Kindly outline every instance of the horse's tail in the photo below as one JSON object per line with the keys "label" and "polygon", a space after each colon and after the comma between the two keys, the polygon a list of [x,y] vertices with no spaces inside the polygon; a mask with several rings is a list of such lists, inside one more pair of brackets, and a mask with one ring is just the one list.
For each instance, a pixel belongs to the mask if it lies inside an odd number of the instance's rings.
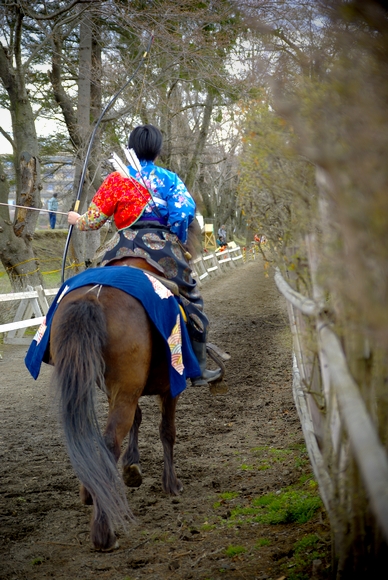
{"label": "horse's tail", "polygon": [[95,383],[104,388],[104,375],[105,365],[102,352],[107,342],[107,327],[103,310],[96,296],[88,293],[79,298],[63,305],[56,314],[59,318],[51,334],[51,346],[54,362],[53,380],[59,396],[59,410],[65,436],[68,454],[76,475],[91,495],[95,511],[95,520],[110,522],[110,526],[120,524],[125,527],[125,522],[132,517],[126,498],[124,485],[118,471],[114,457],[107,447],[99,427],[95,407]]}

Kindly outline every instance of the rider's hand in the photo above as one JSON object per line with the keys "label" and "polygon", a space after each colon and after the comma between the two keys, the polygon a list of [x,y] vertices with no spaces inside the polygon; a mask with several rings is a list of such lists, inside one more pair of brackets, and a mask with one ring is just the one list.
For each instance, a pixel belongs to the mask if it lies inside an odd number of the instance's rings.
{"label": "rider's hand", "polygon": [[80,216],[80,214],[74,211],[70,211],[68,214],[68,223],[72,225],[75,225],[77,222]]}

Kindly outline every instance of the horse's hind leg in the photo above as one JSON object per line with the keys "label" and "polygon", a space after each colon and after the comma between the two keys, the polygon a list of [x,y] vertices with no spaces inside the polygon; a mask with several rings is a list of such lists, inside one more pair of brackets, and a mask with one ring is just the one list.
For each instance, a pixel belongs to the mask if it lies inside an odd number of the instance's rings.
{"label": "horse's hind leg", "polygon": [[92,497],[90,493],[82,483],[80,486],[80,492],[79,492],[81,503],[84,505],[92,505],[93,501]]}
{"label": "horse's hind leg", "polygon": [[[138,397],[136,394],[129,397],[124,397],[116,394],[110,398],[109,402],[110,408],[107,423],[104,434],[104,440],[115,462],[117,462],[120,456],[122,441],[132,426],[137,406]],[[98,509],[98,506],[94,505],[92,518],[91,535],[91,539],[94,546],[98,549],[108,551],[115,548],[117,544],[116,539],[111,520],[105,513]]]}
{"label": "horse's hind leg", "polygon": [[[138,432],[142,418],[140,407],[131,400],[127,401],[121,400],[121,406],[115,405],[110,408],[107,424],[104,434],[104,438],[106,445],[117,463],[121,452],[121,444],[130,427],[130,441],[133,432],[133,448],[134,456],[137,464],[139,461],[139,454],[137,446],[138,440]],[[81,502],[85,505],[93,505],[93,500],[91,494],[82,484],[80,487],[80,496]],[[136,476],[138,481],[137,485],[128,483],[124,472],[124,482],[129,486],[133,487],[140,486],[141,482],[141,473],[140,466],[137,465],[132,474],[132,481],[136,482]],[[124,456],[124,464],[127,463]],[[135,414],[133,411],[136,405]]]}
{"label": "horse's hind leg", "polygon": [[183,490],[183,486],[177,476],[175,470],[173,458],[173,450],[176,438],[175,415],[176,408],[178,397],[173,398],[169,392],[159,396],[161,409],[161,421],[159,426],[160,438],[163,446],[164,454],[164,467],[162,480],[163,490],[172,495],[176,495]]}
{"label": "horse's hind leg", "polygon": [[142,482],[142,475],[140,465],[140,458],[138,446],[138,435],[140,426],[142,419],[142,413],[138,404],[137,406],[133,423],[129,433],[129,440],[127,448],[124,453],[122,460],[123,470],[123,477],[125,484],[129,487],[139,487]]}

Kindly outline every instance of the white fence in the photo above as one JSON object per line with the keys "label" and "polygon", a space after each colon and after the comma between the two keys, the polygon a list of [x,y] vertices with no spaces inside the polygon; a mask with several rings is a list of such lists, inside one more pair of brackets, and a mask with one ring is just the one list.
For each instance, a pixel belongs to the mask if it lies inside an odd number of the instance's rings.
{"label": "white fence", "polygon": [[49,308],[47,297],[57,295],[58,289],[45,289],[41,286],[38,286],[34,289],[29,286],[27,291],[18,293],[10,293],[0,295],[0,303],[11,302],[19,302],[13,322],[0,325],[0,333],[4,333],[4,343],[9,344],[29,344],[32,338],[24,337],[25,330],[30,327],[39,326],[43,320]]}
{"label": "white fence", "polygon": [[[0,303],[11,302],[19,302],[13,321],[5,324],[0,324],[0,333],[4,334],[3,340],[5,344],[23,344],[30,345],[31,337],[25,336],[26,329],[41,324],[49,308],[48,297],[57,295],[58,289],[44,289],[41,285],[34,289],[29,287],[26,292],[4,294],[0,295]],[[247,251],[232,242],[228,248],[223,251],[204,255],[192,261],[193,275],[200,287],[205,279],[220,275],[248,260],[255,259],[257,249],[253,246]]]}
{"label": "white fence", "polygon": [[[228,246],[225,250],[214,253],[208,253],[200,256],[192,261],[193,275],[199,283],[199,285],[207,278],[217,276],[235,267],[246,260],[246,252],[232,242]],[[255,253],[250,255],[255,255]]]}

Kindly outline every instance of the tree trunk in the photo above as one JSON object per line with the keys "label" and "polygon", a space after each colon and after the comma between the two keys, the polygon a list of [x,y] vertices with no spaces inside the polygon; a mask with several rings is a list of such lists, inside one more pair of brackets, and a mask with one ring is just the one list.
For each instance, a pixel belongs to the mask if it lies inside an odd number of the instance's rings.
{"label": "tree trunk", "polygon": [[[74,207],[75,202],[79,188],[85,158],[91,132],[91,122],[95,121],[101,109],[101,53],[97,30],[89,16],[85,14],[80,26],[79,63],[78,96],[77,112],[74,111],[71,100],[64,90],[61,74],[62,48],[62,40],[59,32],[54,39],[55,46],[53,51],[52,70],[50,76],[53,87],[55,98],[62,110],[71,140],[76,149],[75,160],[75,172],[72,198],[69,209],[75,209],[81,213],[85,211],[90,200],[101,183],[101,178],[99,166],[96,160],[99,156],[99,133],[96,134],[88,164],[88,168],[82,188],[78,208]],[[91,232],[86,234],[73,229],[69,250],[73,268],[73,275],[84,269],[84,259],[90,260],[99,245],[99,232]]]}
{"label": "tree trunk", "polygon": [[[12,287],[15,291],[24,289],[29,285],[35,286],[42,283],[42,279],[37,261],[34,254],[32,243],[34,232],[40,212],[27,210],[28,206],[37,208],[41,207],[41,197],[40,168],[37,137],[35,128],[34,115],[25,85],[24,71],[21,52],[21,36],[18,32],[15,36],[15,43],[13,59],[4,48],[0,45],[0,76],[9,98],[12,126],[13,161],[16,175],[16,204],[25,206],[27,209],[16,209],[13,224],[10,218],[8,209],[4,208],[0,213],[0,258],[9,276]],[[8,203],[9,188],[5,176],[4,168],[0,165],[0,199],[2,203]],[[20,32],[23,15],[17,12],[16,29]]]}
{"label": "tree trunk", "polygon": [[[81,141],[77,154],[76,173],[74,183],[74,198],[76,197],[88,147],[91,133],[91,121],[97,122],[101,109],[101,53],[99,40],[96,36],[98,28],[93,26],[93,22],[86,13],[81,23],[79,52],[80,56],[78,91],[78,131]],[[95,135],[88,162],[88,169],[81,193],[79,208],[80,213],[85,212],[91,199],[101,183],[101,174],[98,160],[100,156],[99,131]],[[100,231],[81,232],[74,231],[72,241],[72,253],[75,260],[75,273],[84,270],[83,261],[90,262],[100,244]]]}
{"label": "tree trunk", "polygon": [[[83,164],[85,157],[88,138],[90,134],[90,118],[91,96],[90,88],[92,56],[92,35],[91,22],[88,14],[85,14],[81,22],[80,28],[79,59],[78,98],[77,116],[78,126],[78,133],[80,140],[76,158],[76,163],[75,176],[73,188],[73,196],[76,200],[77,193],[81,187],[80,180],[82,176]],[[84,269],[83,262],[84,261],[86,236],[81,232],[74,229],[71,241],[72,249],[72,253],[74,260],[74,273],[80,272]],[[88,175],[82,185],[81,194],[79,200],[79,208],[75,210],[83,213],[87,206],[88,188]]]}
{"label": "tree trunk", "polygon": [[197,171],[198,162],[204,150],[211,120],[211,115],[213,110],[214,100],[214,92],[208,89],[202,121],[201,128],[197,142],[196,142],[194,151],[186,177],[186,185],[189,191],[194,192],[194,187]]}

